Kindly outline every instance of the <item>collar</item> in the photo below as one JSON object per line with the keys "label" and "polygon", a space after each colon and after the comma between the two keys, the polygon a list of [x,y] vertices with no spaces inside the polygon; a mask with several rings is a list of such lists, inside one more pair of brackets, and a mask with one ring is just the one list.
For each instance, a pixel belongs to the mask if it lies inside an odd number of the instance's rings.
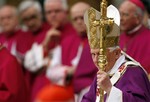
{"label": "collar", "polygon": [[118,69],[125,61],[125,56],[123,55],[121,55],[114,65],[112,69],[109,71],[107,72],[111,75],[114,74]]}
{"label": "collar", "polygon": [[127,33],[130,35],[131,35],[137,31],[143,26],[141,24],[139,25],[132,30]]}
{"label": "collar", "polygon": [[13,36],[14,35],[19,31],[21,30],[19,26],[16,26],[14,30],[11,32],[3,32],[4,36],[8,37],[8,38]]}

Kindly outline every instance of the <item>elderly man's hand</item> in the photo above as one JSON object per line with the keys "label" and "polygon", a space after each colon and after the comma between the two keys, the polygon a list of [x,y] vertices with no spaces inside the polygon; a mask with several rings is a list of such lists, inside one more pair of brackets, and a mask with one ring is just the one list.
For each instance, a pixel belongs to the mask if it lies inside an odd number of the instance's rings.
{"label": "elderly man's hand", "polygon": [[60,36],[60,31],[54,28],[53,28],[51,29],[47,32],[47,33],[46,37],[49,38],[50,41],[51,37]]}
{"label": "elderly man's hand", "polygon": [[50,41],[53,40],[57,40],[55,41],[59,40],[55,38],[59,38],[57,37],[60,36],[61,32],[60,34],[60,31],[54,28],[51,28],[47,33],[45,38],[43,42],[43,46],[46,47],[47,47]]}
{"label": "elderly man's hand", "polygon": [[109,94],[111,90],[112,86],[112,84],[111,84],[109,76],[106,72],[99,70],[97,73],[97,86],[104,90],[104,92],[105,90],[107,94]]}

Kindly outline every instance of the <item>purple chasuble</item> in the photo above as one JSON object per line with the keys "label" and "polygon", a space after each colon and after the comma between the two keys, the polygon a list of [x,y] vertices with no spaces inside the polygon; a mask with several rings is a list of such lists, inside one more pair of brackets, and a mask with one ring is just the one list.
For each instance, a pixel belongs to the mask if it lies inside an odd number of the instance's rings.
{"label": "purple chasuble", "polygon": [[[147,76],[143,70],[143,69],[137,66],[128,66],[126,71],[116,84],[114,86],[121,90],[123,93],[123,102],[150,102],[150,83]],[[96,89],[97,87],[96,82],[97,84],[96,77],[88,93],[84,95],[83,100],[82,98],[82,102],[95,102],[96,98]]]}

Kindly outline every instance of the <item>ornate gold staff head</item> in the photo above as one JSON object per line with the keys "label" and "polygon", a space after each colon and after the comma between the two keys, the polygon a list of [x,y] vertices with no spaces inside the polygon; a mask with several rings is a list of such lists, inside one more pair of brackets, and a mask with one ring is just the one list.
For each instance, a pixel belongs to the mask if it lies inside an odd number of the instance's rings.
{"label": "ornate gold staff head", "polygon": [[[85,12],[84,19],[87,29],[87,33],[89,44],[91,49],[95,49],[100,48],[99,43],[100,45],[100,31],[99,29],[100,23],[96,21],[101,18],[100,13],[100,12],[95,9],[91,7],[90,9]],[[119,37],[120,33],[120,27],[119,29],[120,21],[120,16],[119,12],[114,6],[110,5],[111,6],[107,7],[107,17],[108,17],[112,19],[113,17],[114,21],[114,24],[110,26],[112,27],[110,27],[107,23],[106,29],[105,29],[107,34],[106,35],[105,39],[103,40],[106,46],[106,48],[111,47],[118,46]]]}

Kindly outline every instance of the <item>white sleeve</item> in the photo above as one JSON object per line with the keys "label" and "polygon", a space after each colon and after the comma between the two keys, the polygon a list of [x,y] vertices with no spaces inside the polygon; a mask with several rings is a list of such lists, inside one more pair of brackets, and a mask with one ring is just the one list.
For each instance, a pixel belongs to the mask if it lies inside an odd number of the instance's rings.
{"label": "white sleeve", "polygon": [[51,82],[56,84],[59,85],[64,86],[65,84],[65,80],[66,76],[67,66],[54,66],[56,67],[48,68],[48,70],[46,72],[46,76],[49,80],[50,79]]}
{"label": "white sleeve", "polygon": [[80,60],[80,59],[82,52],[83,48],[81,44],[78,49],[77,55],[71,62],[72,66],[77,66]]}
{"label": "white sleeve", "polygon": [[32,72],[36,72],[38,70],[43,67],[44,63],[43,49],[42,45],[37,45],[39,44],[35,43],[31,46],[33,47],[25,54],[24,64],[26,69]]}
{"label": "white sleeve", "polygon": [[61,58],[62,58],[61,54],[62,56],[62,50],[61,46],[56,46],[51,52],[52,56],[51,60],[50,64],[51,63],[48,67],[49,69],[55,67],[56,66],[60,66],[62,63]]}
{"label": "white sleeve", "polygon": [[52,50],[51,51],[52,57],[50,63],[50,64],[47,69],[46,72],[46,76],[49,80],[50,79],[51,82],[57,84],[57,85],[61,85],[61,86],[65,85],[66,70],[67,70],[66,66],[63,66],[62,63],[62,59],[61,61],[62,55],[62,50],[61,46],[57,46]]}
{"label": "white sleeve", "polygon": [[111,90],[109,95],[107,97],[106,102],[123,102],[122,95],[123,97],[122,91],[119,89],[113,86]]}

